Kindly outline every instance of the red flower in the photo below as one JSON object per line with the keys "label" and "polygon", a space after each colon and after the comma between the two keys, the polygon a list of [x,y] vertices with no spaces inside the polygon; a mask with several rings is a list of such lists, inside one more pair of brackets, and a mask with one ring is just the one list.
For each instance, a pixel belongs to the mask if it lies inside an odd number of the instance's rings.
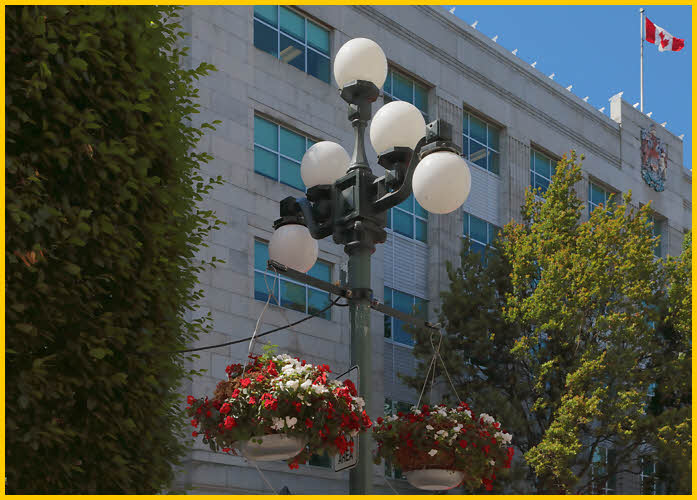
{"label": "red flower", "polygon": [[222,450],[225,454],[226,453],[230,452],[230,448],[229,448],[225,447],[227,448],[222,448]]}
{"label": "red flower", "polygon": [[294,461],[288,464],[288,465],[290,469],[298,469],[299,467],[298,462],[296,461]]}
{"label": "red flower", "polygon": [[468,443],[466,440],[461,440],[460,439],[459,444],[462,448],[466,448],[466,447]]}
{"label": "red flower", "polygon": [[187,403],[190,405],[194,403],[195,403],[196,400],[197,399],[190,395],[187,398]]}
{"label": "red flower", "polygon": [[228,403],[224,403],[220,409],[220,413],[226,414],[230,412],[231,410],[231,408],[229,404]]}
{"label": "red flower", "polygon": [[496,421],[493,425],[493,426],[495,429],[499,429],[501,424],[497,422]]}
{"label": "red flower", "polygon": [[207,410],[206,415],[207,417],[211,417],[211,411],[209,410]]}
{"label": "red flower", "polygon": [[236,420],[231,416],[227,416],[225,419],[224,425],[227,430],[231,429],[237,425]]}
{"label": "red flower", "polygon": [[297,412],[300,412],[302,407],[302,404],[298,402],[293,402],[293,406],[294,405]]}
{"label": "red flower", "polygon": [[241,380],[240,381],[240,385],[244,388],[248,387],[250,385],[251,381],[249,378],[246,377]]}
{"label": "red flower", "polygon": [[487,445],[482,448],[482,449],[485,454],[488,454],[490,450],[490,446],[488,445]]}
{"label": "red flower", "polygon": [[254,396],[250,396],[248,402],[250,404],[256,404],[256,398],[255,400]]}
{"label": "red flower", "polygon": [[514,448],[512,447],[508,447],[507,452],[508,457],[513,457],[514,455]]}
{"label": "red flower", "polygon": [[231,396],[232,398],[236,398],[238,397],[240,393],[239,389],[236,388],[232,393]]}
{"label": "red flower", "polygon": [[264,377],[262,373],[259,373],[256,378],[257,383],[258,382],[262,382],[264,379]]}
{"label": "red flower", "polygon": [[310,418],[306,418],[305,424],[307,428],[311,428],[313,427],[313,423],[311,419]]}
{"label": "red flower", "polygon": [[351,395],[353,396],[357,396],[357,391],[355,386],[351,380],[349,379],[348,379],[344,381],[344,386],[348,388]]}
{"label": "red flower", "polygon": [[198,421],[197,419],[193,419],[191,420],[191,424],[193,427],[197,427],[199,422]]}
{"label": "red flower", "polygon": [[380,425],[382,424],[384,420],[383,419],[382,417],[378,417],[377,420],[377,424]]}
{"label": "red flower", "polygon": [[192,435],[193,437],[197,437],[198,436],[198,432],[194,431],[193,430]]}

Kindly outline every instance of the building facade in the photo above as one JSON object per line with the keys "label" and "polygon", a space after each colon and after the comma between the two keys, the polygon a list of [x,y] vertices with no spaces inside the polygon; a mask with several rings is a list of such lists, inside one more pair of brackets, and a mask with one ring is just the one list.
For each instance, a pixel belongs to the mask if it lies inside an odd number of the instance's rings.
{"label": "building facade", "polygon": [[[205,135],[199,146],[215,157],[205,171],[226,181],[202,204],[228,223],[213,234],[204,255],[226,261],[200,276],[205,295],[200,314],[212,313],[213,332],[192,347],[215,344],[250,336],[272,287],[275,299],[264,313],[260,331],[291,323],[324,306],[330,298],[325,293],[266,272],[267,247],[281,199],[305,193],[298,167],[305,150],[317,141],[331,140],[351,149],[354,135],[333,79],[331,60],[347,40],[362,36],[378,42],[388,58],[389,76],[372,111],[393,99],[408,100],[420,109],[428,121],[443,118],[453,126],[453,138],[471,163],[472,190],[462,208],[448,215],[427,214],[412,198],[390,211],[387,243],[378,246],[372,260],[372,286],[375,297],[409,313],[415,304],[431,315],[438,306],[439,292],[448,286],[445,261],[457,262],[465,234],[477,248],[490,242],[497,229],[511,220],[519,221],[526,188],[549,185],[555,161],[571,149],[584,154],[583,177],[576,190],[590,208],[605,201],[609,193],[632,192],[635,205],[652,202],[661,243],[657,255],[679,254],[684,232],[691,227],[691,172],[682,167],[682,140],[615,95],[607,116],[442,8],[429,6],[257,6],[187,6],[183,11],[184,30],[192,35],[182,42],[192,48],[184,64],[193,67],[206,60],[219,70],[199,82],[202,121],[222,120],[216,131]],[[270,493],[287,485],[291,493],[348,494],[348,472],[334,473],[325,456],[292,471],[282,462],[259,463],[262,474],[242,458],[212,452],[196,441],[179,475],[178,485],[193,493]],[[372,417],[416,403],[419,395],[401,382],[398,374],[414,375],[416,362],[412,354],[412,340],[399,321],[372,312],[373,359],[372,374],[375,406],[368,410]],[[348,309],[335,307],[320,317],[259,340],[255,352],[266,342],[278,345],[280,351],[330,365],[336,374],[349,368]],[[246,359],[247,344],[201,352],[195,368],[208,370],[183,389],[191,395],[211,394],[228,364]],[[309,273],[335,282],[347,260],[342,248],[327,239],[319,242],[319,261]],[[383,466],[375,466],[375,493],[390,493]],[[641,477],[614,486],[617,493],[639,492]],[[418,493],[390,472],[390,485],[400,492]],[[642,177],[642,151],[645,164],[654,162]],[[377,157],[367,142],[369,158]],[[375,174],[382,169],[373,161]]]}

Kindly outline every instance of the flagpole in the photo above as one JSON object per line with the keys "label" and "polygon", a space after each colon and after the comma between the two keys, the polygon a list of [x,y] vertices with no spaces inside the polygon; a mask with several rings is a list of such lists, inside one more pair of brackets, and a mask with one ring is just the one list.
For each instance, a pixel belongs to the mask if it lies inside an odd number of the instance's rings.
{"label": "flagpole", "polygon": [[644,8],[640,8],[640,111],[643,112],[644,108],[644,82],[643,59],[644,22],[643,20],[644,12]]}

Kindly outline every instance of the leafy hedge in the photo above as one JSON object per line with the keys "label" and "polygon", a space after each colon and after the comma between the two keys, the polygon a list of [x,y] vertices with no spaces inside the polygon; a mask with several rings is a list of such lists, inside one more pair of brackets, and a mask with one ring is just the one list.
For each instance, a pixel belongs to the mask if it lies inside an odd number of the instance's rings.
{"label": "leafy hedge", "polygon": [[194,151],[203,129],[193,125],[191,115],[197,112],[195,82],[215,68],[205,63],[188,71],[178,65],[186,51],[177,47],[181,34],[175,7],[43,6],[7,6],[6,12],[6,476],[7,493],[158,493],[174,478],[172,466],[184,452],[177,385],[194,373],[186,369],[183,355],[141,355],[135,351],[182,350],[210,326],[206,319],[187,321],[201,295],[196,276],[205,264],[195,257],[208,233],[221,223],[212,212],[198,209],[196,203],[221,179],[202,179],[199,166],[212,158]]}

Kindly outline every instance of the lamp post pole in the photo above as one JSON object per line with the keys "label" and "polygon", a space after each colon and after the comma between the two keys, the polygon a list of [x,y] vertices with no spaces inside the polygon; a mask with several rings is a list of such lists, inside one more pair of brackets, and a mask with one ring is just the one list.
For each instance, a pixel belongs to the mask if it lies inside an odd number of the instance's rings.
{"label": "lamp post pole", "polygon": [[[387,211],[408,199],[412,193],[425,209],[434,213],[449,213],[463,204],[470,190],[470,173],[465,161],[459,155],[460,149],[452,143],[450,126],[439,120],[426,124],[420,111],[411,104],[400,102],[389,103],[375,115],[371,132],[373,147],[379,152],[378,163],[385,168],[385,175],[378,177],[372,173],[365,151],[365,132],[372,115],[371,109],[387,73],[387,63],[383,52],[373,41],[354,38],[337,53],[334,70],[341,96],[348,104],[348,118],[352,123],[355,139],[352,159],[339,145],[324,141],[313,145],[306,153],[301,165],[301,176],[308,187],[306,198],[286,197],[280,204],[280,218],[274,222],[274,234],[269,245],[270,267],[295,279],[346,298],[350,306],[350,362],[359,367],[359,391],[365,402],[365,412],[378,411],[372,388],[372,361],[373,341],[370,328],[370,308],[415,324],[434,326],[377,302],[371,295],[371,256],[377,244],[386,242]],[[348,257],[348,282],[344,288],[302,274],[311,268],[318,251],[316,241],[331,235],[335,243],[343,246]],[[356,466],[350,471],[349,494],[369,494],[372,489],[372,441],[370,433],[359,433],[359,456]],[[346,78],[348,72],[356,79]]]}

